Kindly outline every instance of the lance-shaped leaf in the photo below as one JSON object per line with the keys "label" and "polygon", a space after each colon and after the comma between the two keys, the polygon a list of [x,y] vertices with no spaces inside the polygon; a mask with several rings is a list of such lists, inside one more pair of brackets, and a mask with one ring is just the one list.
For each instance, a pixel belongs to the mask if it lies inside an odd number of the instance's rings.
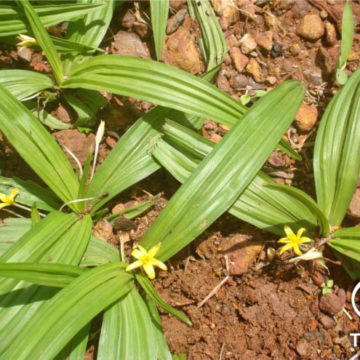
{"label": "lance-shaped leaf", "polygon": [[0,223],[0,257],[14,244],[28,231],[30,230],[31,226],[31,219],[25,218],[5,218]]}
{"label": "lance-shaped leaf", "polygon": [[122,299],[105,312],[99,341],[98,360],[105,360],[109,359],[120,360],[124,359],[131,360],[145,359],[148,360],[157,360],[157,345],[151,317],[144,301],[135,288]]}
{"label": "lance-shaped leaf", "polygon": [[[64,214],[57,212],[53,212],[42,220],[20,239],[0,258],[0,262],[36,262],[47,263],[51,262],[56,263],[77,265],[82,257],[87,246],[91,231],[91,219],[89,215],[84,216],[80,221],[75,214]],[[0,332],[6,331],[6,337],[0,338],[0,357],[18,333],[21,328],[23,328],[34,312],[43,306],[47,300],[56,294],[57,289],[42,286],[30,285],[27,282],[9,279],[2,279],[0,283],[0,293],[2,294],[0,300]]]}
{"label": "lance-shaped leaf", "polygon": [[345,269],[348,273],[353,279],[358,279],[360,275],[360,227],[353,227],[351,228],[345,228],[335,231],[332,238],[328,243],[331,248],[335,250],[336,255],[340,258]]}
{"label": "lance-shaped leaf", "polygon": [[[76,4],[65,3],[61,4],[49,4],[37,6],[33,6],[35,11],[41,19],[41,23],[46,27],[52,25],[75,18],[83,16],[90,13],[98,11],[104,5],[100,4]],[[24,21],[23,16],[16,5],[10,3],[7,5],[0,5],[0,35],[1,37],[28,33],[28,29]]]}
{"label": "lance-shaped leaf", "polygon": [[[0,104],[0,129],[4,134],[20,155],[62,201],[68,202],[76,198],[79,186],[79,182],[67,158],[59,146],[51,136],[31,112],[4,88],[0,85],[0,96],[2,100]],[[78,204],[74,203],[69,205],[74,210],[78,209]]]}
{"label": "lance-shaped leaf", "polygon": [[1,357],[11,359],[26,359],[32,357],[38,359],[52,359],[66,345],[69,340],[98,314],[107,307],[127,294],[133,287],[133,276],[125,272],[125,264],[119,262],[100,266],[85,272],[70,284],[60,291],[33,314],[31,318],[22,328]]}
{"label": "lance-shaped leaf", "polygon": [[321,120],[316,139],[314,151],[314,170],[317,200],[320,207],[328,219],[331,225],[339,225],[343,219],[350,203],[357,184],[360,166],[360,123],[359,119],[360,113],[360,68],[350,78],[345,85],[333,98],[327,107]]}
{"label": "lance-shaped leaf", "polygon": [[19,192],[16,198],[16,202],[31,207],[36,201],[37,208],[49,211],[56,210],[61,206],[58,199],[49,189],[45,188],[30,180],[25,181],[18,178],[8,178],[0,176],[0,192],[7,194],[9,194],[13,188],[18,188]]}
{"label": "lance-shaped leaf", "polygon": [[151,16],[151,21],[154,39],[156,56],[157,60],[160,60],[162,55],[162,50],[164,42],[167,23],[169,8],[169,0],[150,0]]}
{"label": "lance-shaped leaf", "polygon": [[140,242],[145,248],[149,248],[159,242],[163,242],[158,255],[159,260],[166,260],[185,246],[194,239],[213,223],[216,219],[232,205],[253,179],[268,157],[293,119],[301,103],[304,93],[304,86],[297,81],[287,81],[261,98],[225,136],[222,140],[202,162],[174,195]]}
{"label": "lance-shaped leaf", "polygon": [[63,73],[62,64],[58,55],[57,54],[55,47],[49,35],[41,22],[39,17],[28,0],[16,1],[19,7],[25,14],[33,35],[38,43],[45,54],[50,64],[53,71],[54,76],[58,84],[62,83],[63,77]]}
{"label": "lance-shaped leaf", "polygon": [[207,71],[211,70],[222,63],[226,57],[227,49],[226,42],[221,28],[209,1],[207,0],[200,1],[192,0],[187,2],[191,12],[196,17],[200,24],[202,32],[202,37],[199,41],[201,50],[206,63],[206,67]]}
{"label": "lance-shaped leaf", "polygon": [[59,287],[61,288],[69,284],[84,272],[84,269],[75,266],[59,264],[28,263],[27,263],[0,263],[0,277],[10,278],[28,281],[28,282],[40,285],[54,287]]}
{"label": "lance-shaped leaf", "polygon": [[4,87],[19,100],[22,100],[39,92],[46,89],[51,88],[54,84],[50,77],[46,75],[32,71],[22,70],[0,70],[0,84]]}
{"label": "lance-shaped leaf", "polygon": [[225,124],[232,125],[237,122],[246,109],[237,101],[205,80],[194,76],[177,68],[155,61],[127,56],[109,55],[101,55],[92,58],[81,64],[74,66],[67,79],[62,84],[62,88],[80,88],[107,91],[113,93],[137,98],[185,112],[207,117]]}
{"label": "lance-shaped leaf", "polygon": [[[291,194],[279,191],[266,185],[276,185],[276,182],[260,170],[255,178],[228,211],[233,215],[260,228],[274,233],[279,235],[283,235],[283,229],[284,225],[288,225],[295,229],[305,227],[310,230],[315,228],[317,224],[316,217],[311,209]],[[215,145],[214,143],[191,130],[184,127],[168,119],[163,126],[162,130],[164,134],[164,138],[160,140],[152,152],[152,154],[164,168],[168,170],[178,181],[183,182],[187,179],[196,168],[202,159],[210,153]]]}

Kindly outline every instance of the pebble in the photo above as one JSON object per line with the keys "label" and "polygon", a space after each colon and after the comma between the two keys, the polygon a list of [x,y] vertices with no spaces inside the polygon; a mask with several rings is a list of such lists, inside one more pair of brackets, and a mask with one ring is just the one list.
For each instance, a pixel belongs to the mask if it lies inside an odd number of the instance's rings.
{"label": "pebble", "polygon": [[297,28],[297,33],[304,38],[313,41],[318,39],[322,37],[324,34],[325,29],[324,28],[324,24],[318,14],[308,14],[303,17],[300,23]]}
{"label": "pebble", "polygon": [[317,86],[323,84],[323,81],[321,71],[320,69],[313,67],[315,68],[310,68],[303,71],[303,73],[306,79],[313,85]]}
{"label": "pebble", "polygon": [[245,89],[248,84],[249,79],[246,76],[241,74],[238,74],[234,76],[232,80],[231,85],[234,89]]}
{"label": "pebble", "polygon": [[324,278],[322,274],[320,272],[317,271],[312,275],[312,279],[315,284],[319,286],[325,282]]}
{"label": "pebble", "polygon": [[265,31],[267,32],[262,32],[256,35],[255,38],[256,43],[262,48],[267,51],[268,51],[272,50],[273,46],[273,32],[271,31]]}
{"label": "pebble", "polygon": [[291,44],[290,51],[293,56],[299,55],[298,54],[300,53],[301,49],[300,45],[296,43],[292,45]]}
{"label": "pebble", "polygon": [[246,67],[246,71],[253,76],[254,80],[257,82],[261,82],[263,81],[261,72],[261,68],[258,62],[253,58],[251,58],[247,66]]}
{"label": "pebble", "polygon": [[329,45],[335,45],[337,41],[337,36],[336,29],[334,25],[328,21],[325,22],[326,41]]}
{"label": "pebble", "polygon": [[309,355],[310,347],[309,343],[304,339],[300,339],[302,340],[299,340],[296,346],[296,350],[299,355],[304,358],[308,356]]}
{"label": "pebble", "polygon": [[187,10],[185,9],[181,9],[173,16],[168,20],[166,32],[168,36],[169,35],[175,32],[183,22],[187,13]]}
{"label": "pebble", "polygon": [[111,44],[113,54],[114,53],[120,55],[132,56],[146,58],[150,58],[150,54],[146,44],[143,43],[137,34],[124,31],[120,31],[114,36],[114,40]]}
{"label": "pebble", "polygon": [[216,0],[211,0],[211,2],[213,6],[215,12],[221,17],[219,23],[223,30],[226,30],[229,26],[230,25],[236,22],[240,19],[240,14],[236,7],[230,1]]}
{"label": "pebble", "polygon": [[219,74],[217,77],[216,83],[217,87],[226,92],[231,93],[231,89],[232,90],[229,82],[225,76]]}
{"label": "pebble", "polygon": [[335,327],[336,324],[334,320],[330,317],[326,315],[325,315],[320,318],[320,321],[322,325],[323,325],[325,329],[330,329],[334,327]]}
{"label": "pebble", "polygon": [[323,295],[320,300],[320,309],[326,313],[330,315],[334,315],[338,313],[342,310],[343,306],[343,304],[342,300],[338,296],[333,293],[328,293],[324,295]]}
{"label": "pebble", "polygon": [[247,54],[253,51],[257,46],[257,44],[254,38],[249,34],[245,34],[241,39],[240,42],[241,50],[243,54]]}
{"label": "pebble", "polygon": [[142,22],[136,22],[133,28],[136,33],[143,39],[147,39],[149,37],[151,33],[148,25]]}
{"label": "pebble", "polygon": [[233,47],[231,48],[230,49],[230,54],[233,61],[235,67],[237,71],[241,73],[244,69],[248,63],[249,61],[248,57],[243,54],[238,47]]}
{"label": "pebble", "polygon": [[271,85],[275,85],[276,81],[277,83],[277,78],[274,76],[269,76],[266,78],[266,82]]}
{"label": "pebble", "polygon": [[274,42],[271,50],[271,57],[274,58],[278,57],[282,55],[282,51],[283,45],[277,42]]}
{"label": "pebble", "polygon": [[300,107],[298,112],[295,117],[295,121],[298,128],[302,131],[307,132],[311,130],[315,125],[317,120],[318,114],[317,108],[315,106],[311,106],[307,104],[303,103]]}
{"label": "pebble", "polygon": [[18,56],[22,59],[28,62],[32,61],[31,60],[32,54],[32,50],[28,48],[21,48],[23,49],[18,48],[17,53]]}

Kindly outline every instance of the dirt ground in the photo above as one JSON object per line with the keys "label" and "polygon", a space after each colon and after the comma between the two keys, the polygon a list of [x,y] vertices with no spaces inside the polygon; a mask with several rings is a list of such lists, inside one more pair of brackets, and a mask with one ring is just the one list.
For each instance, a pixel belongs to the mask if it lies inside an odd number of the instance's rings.
{"label": "dirt ground", "polygon": [[[168,272],[160,272],[154,284],[160,295],[173,306],[183,311],[193,321],[191,327],[162,312],[161,316],[166,337],[172,352],[186,355],[189,360],[335,359],[347,359],[356,353],[349,333],[359,332],[359,319],[351,308],[350,297],[354,285],[338,264],[329,263],[329,272],[313,264],[295,266],[277,258],[271,259],[271,248],[277,248],[277,238],[225,214],[199,238],[170,261]],[[252,96],[256,90],[269,90],[288,78],[298,78],[307,85],[305,101],[285,137],[303,157],[303,162],[296,162],[281,152],[275,150],[264,167],[278,182],[293,185],[313,194],[312,152],[317,126],[326,105],[338,88],[334,78],[333,70],[339,54],[341,21],[343,1],[327,0],[256,0],[212,0],[227,42],[229,51],[216,79],[217,86],[238,100],[246,92]],[[116,245],[119,233],[126,233],[129,239],[126,245],[128,253],[134,243],[140,239],[179,185],[165,170],[161,170],[112,201],[110,207],[127,206],[149,198],[149,194],[163,194],[150,211],[135,220],[126,228],[105,230],[100,224],[97,235]],[[117,11],[103,47],[109,53],[155,58],[150,28],[146,15],[149,9],[147,2],[129,2]],[[195,74],[201,74],[205,68],[197,43],[201,31],[198,23],[189,17],[186,1],[172,0],[163,61]],[[100,114],[106,121],[106,137],[100,149],[100,163],[115,144],[117,140],[141,114],[152,108],[152,103],[108,95],[110,103]],[[49,72],[50,68],[41,53],[32,51],[18,51],[14,48],[0,45],[0,69],[21,68]],[[16,154],[0,133],[0,175],[39,180]],[[75,129],[53,132],[60,145],[65,145],[84,162],[94,135],[86,135]],[[350,74],[359,66],[360,58],[359,25],[360,21],[360,3],[352,0],[355,24],[354,46],[346,70]],[[228,129],[208,119],[202,129],[203,135],[215,142],[219,142]],[[74,122],[74,114],[61,100],[52,106],[52,114],[67,124]],[[353,200],[346,222],[353,226],[360,223],[360,201]],[[330,295],[322,295],[320,284],[332,278],[335,284]],[[329,252],[328,257],[335,260]]]}

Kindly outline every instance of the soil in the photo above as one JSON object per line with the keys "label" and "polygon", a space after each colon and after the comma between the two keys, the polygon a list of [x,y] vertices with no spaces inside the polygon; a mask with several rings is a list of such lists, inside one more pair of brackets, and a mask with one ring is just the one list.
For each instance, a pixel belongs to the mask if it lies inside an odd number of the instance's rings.
{"label": "soil", "polygon": [[[168,303],[184,312],[192,322],[193,326],[187,326],[172,316],[161,312],[165,334],[172,352],[186,355],[190,360],[241,359],[247,360],[284,359],[347,359],[355,354],[350,333],[359,331],[359,320],[349,302],[354,284],[339,265],[328,263],[329,272],[313,263],[294,266],[277,257],[272,259],[270,248],[277,247],[277,238],[242,222],[225,213],[199,238],[169,261],[169,272],[160,272],[154,283],[158,292]],[[304,110],[286,133],[286,139],[303,157],[303,162],[296,162],[281,152],[275,150],[264,167],[280,183],[292,184],[314,195],[311,159],[317,125],[327,103],[338,88],[334,78],[333,70],[339,53],[341,20],[343,1],[289,0],[262,1],[238,0],[235,7],[221,0],[212,0],[230,50],[216,78],[216,85],[238,100],[246,92],[253,96],[258,89],[269,90],[288,78],[298,78],[307,85]],[[179,185],[169,174],[161,170],[110,202],[109,208],[131,205],[158,193],[163,194],[152,209],[132,222],[127,228],[109,229],[108,223],[97,226],[97,235],[118,246],[117,239],[120,232],[127,235],[126,251],[130,253],[131,248],[143,235]],[[116,11],[111,27],[102,47],[109,53],[155,58],[150,27],[145,19],[149,9],[147,2],[130,2]],[[170,5],[170,16],[163,61],[195,74],[203,73],[204,63],[196,42],[201,33],[199,24],[188,15],[186,0],[171,0]],[[110,103],[100,114],[107,124],[107,135],[100,149],[100,163],[121,136],[142,113],[154,107],[146,102],[105,94]],[[21,53],[8,46],[0,45],[0,69],[18,68],[49,72],[49,67],[42,54],[36,51]],[[0,136],[0,175],[39,180],[5,140]],[[93,135],[83,135],[76,128],[53,133],[55,138],[70,148],[83,160]],[[355,24],[354,46],[346,70],[349,74],[358,68],[360,60],[360,43],[359,39],[360,3],[352,0]],[[215,142],[219,142],[228,129],[208,119],[202,129],[203,135]],[[67,123],[75,123],[75,114],[61,101],[51,109],[54,116]],[[328,279],[334,279],[333,296],[323,296],[320,284]],[[255,42],[255,48],[247,53],[244,37],[247,33]],[[358,216],[347,217],[346,222],[353,226],[359,223]],[[92,359],[93,345],[88,352],[86,359]],[[352,214],[360,214],[358,203]],[[338,304],[346,310],[334,311]],[[325,299],[330,305],[324,306]]]}

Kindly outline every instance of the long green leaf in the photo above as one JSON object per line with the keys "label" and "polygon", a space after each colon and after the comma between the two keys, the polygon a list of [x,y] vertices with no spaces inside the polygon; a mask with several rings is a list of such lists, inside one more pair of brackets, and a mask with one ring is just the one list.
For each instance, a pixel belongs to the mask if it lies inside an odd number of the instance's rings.
{"label": "long green leaf", "polygon": [[157,60],[160,60],[162,55],[162,50],[164,42],[167,23],[169,8],[169,0],[150,0],[151,14],[151,21],[152,27],[155,46],[155,49]]}
{"label": "long green leaf", "polygon": [[202,30],[203,56],[206,60],[206,67],[208,71],[214,68],[222,63],[226,57],[227,49],[226,42],[221,28],[209,1],[207,0],[198,1],[194,0],[188,1],[188,5],[192,10],[195,16],[199,22]]}
{"label": "long green leaf", "polygon": [[40,285],[54,287],[59,287],[61,288],[67,285],[77,277],[81,275],[84,271],[83,269],[75,266],[59,264],[26,263],[0,263],[0,277],[13,278],[23,280]]}
{"label": "long green leaf", "polygon": [[[277,183],[260,170],[255,178],[228,211],[233,215],[260,228],[274,233],[278,235],[282,235],[284,225],[288,225],[295,229],[305,227],[310,230],[314,229],[317,224],[317,220],[312,211],[294,196],[268,187],[267,185],[274,185]],[[208,155],[214,149],[215,144],[196,133],[172,121],[167,120],[163,126],[162,130],[164,134],[164,138],[159,141],[152,154],[162,166],[170,172],[178,181],[183,182],[187,179],[196,168],[202,159]]]}
{"label": "long green leaf", "polygon": [[136,278],[140,285],[144,290],[149,297],[161,307],[166,311],[170,313],[185,323],[190,326],[192,325],[190,320],[183,314],[179,311],[168,304],[158,295],[155,289],[149,279],[144,275],[140,273],[138,273],[137,275],[136,273]]}
{"label": "long green leaf", "polygon": [[101,239],[91,236],[88,246],[85,252],[82,260],[80,265],[84,267],[89,267],[101,265],[108,263],[115,262],[120,260],[119,253],[118,249],[117,249],[112,245]]}
{"label": "long green leaf", "polygon": [[56,210],[61,206],[57,198],[49,189],[45,188],[30,180],[25,181],[18,178],[8,178],[0,176],[0,192],[4,193],[9,194],[13,188],[18,188],[19,192],[16,198],[16,202],[31,207],[36,201],[37,208],[49,211]]}
{"label": "long green leaf", "polygon": [[287,81],[261,98],[225,136],[222,140],[202,162],[174,195],[140,242],[144,247],[149,248],[157,243],[162,242],[158,257],[162,260],[166,260],[194,239],[213,223],[218,217],[232,205],[253,179],[293,119],[301,103],[304,93],[304,86],[296,81]]}
{"label": "long green leaf", "polygon": [[31,318],[19,332],[6,351],[2,355],[3,358],[19,360],[33,358],[40,359],[52,359],[73,336],[94,317],[107,307],[124,296],[129,292],[133,285],[132,281],[133,277],[124,270],[125,264],[119,263],[112,263],[95,268],[85,272],[70,284],[59,292],[33,315]]}
{"label": "long green leaf", "polygon": [[113,55],[101,55],[92,58],[85,62],[73,68],[68,78],[62,83],[62,88],[81,88],[106,91],[122,95],[129,96],[148,101],[185,112],[208,117],[214,120],[231,126],[235,124],[247,109],[230,96],[206,81],[174,67],[147,59]]}
{"label": "long green leaf", "polygon": [[25,14],[30,26],[32,32],[37,42],[40,46],[44,52],[50,64],[53,71],[54,77],[59,85],[63,80],[63,71],[62,64],[58,55],[57,54],[55,47],[49,35],[41,22],[39,17],[28,0],[17,1],[17,3],[20,8]]}
{"label": "long green leaf", "polygon": [[0,70],[0,84],[3,86],[17,98],[17,99],[22,100],[45,89],[52,88],[54,84],[52,80],[47,76],[43,74],[31,71],[23,70]]}
{"label": "long green leaf", "polygon": [[341,46],[341,53],[339,58],[337,67],[342,70],[345,66],[348,58],[350,54],[352,48],[354,33],[354,22],[353,15],[350,2],[346,0],[344,7],[342,19],[342,23]]}
{"label": "long green leaf", "polygon": [[[37,6],[33,6],[35,11],[41,19],[41,23],[46,27],[52,25],[75,18],[80,17],[93,12],[97,12],[104,5],[94,4],[74,4],[65,3],[61,4],[49,4]],[[19,8],[14,4],[7,5],[0,5],[0,37],[2,37],[28,33],[28,29],[25,24],[22,14],[19,12]]]}
{"label": "long green leaf", "polygon": [[157,345],[151,318],[146,305],[135,288],[122,299],[104,313],[103,321],[99,343],[98,360],[106,360],[110,359],[115,360],[136,360],[140,359],[153,360],[157,360]]}
{"label": "long green leaf", "polygon": [[[79,186],[79,182],[67,158],[55,141],[29,110],[4,88],[0,85],[0,96],[2,100],[0,104],[0,129],[22,157],[53,191],[62,201],[67,202],[76,198]],[[68,205],[75,210],[78,208],[78,203]]]}
{"label": "long green leaf", "polygon": [[360,114],[360,68],[350,78],[342,89],[336,94],[327,107],[321,120],[316,139],[314,151],[314,170],[317,200],[320,207],[328,219],[331,225],[339,225],[342,221],[345,215],[355,190],[359,174],[360,166],[360,121],[358,121]]}

